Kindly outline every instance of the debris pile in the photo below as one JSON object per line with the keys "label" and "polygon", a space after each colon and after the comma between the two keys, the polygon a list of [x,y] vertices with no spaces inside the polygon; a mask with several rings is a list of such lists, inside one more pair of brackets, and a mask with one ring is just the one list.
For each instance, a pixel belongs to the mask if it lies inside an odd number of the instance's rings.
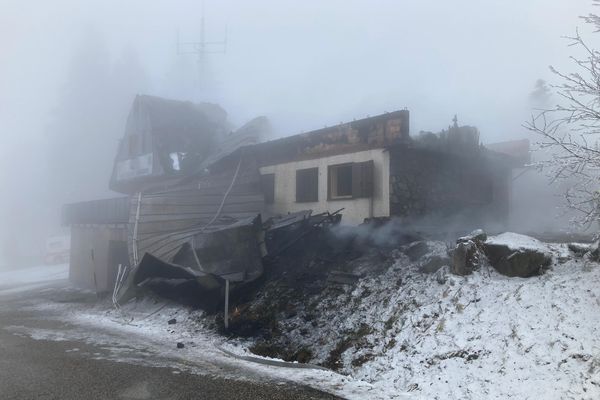
{"label": "debris pile", "polygon": [[290,214],[273,217],[262,223],[260,215],[226,225],[204,229],[192,238],[191,243],[184,242],[168,261],[155,256],[150,253],[145,253],[140,262],[124,275],[124,282],[117,291],[118,303],[123,303],[143,294],[143,290],[149,289],[163,297],[182,303],[214,312],[228,294],[229,281],[233,282],[232,290],[239,290],[263,275],[264,263],[271,262],[300,242],[305,243],[318,236],[320,232],[338,224],[341,220],[340,211],[315,215],[309,210]]}
{"label": "debris pile", "polygon": [[[395,249],[376,247],[362,250],[346,237],[345,246],[327,235],[302,245],[309,254],[302,255],[300,249],[288,258],[280,260],[269,268],[262,286],[234,302],[237,312],[229,335],[257,355],[320,365],[371,383],[399,391],[411,390],[429,398],[495,397],[500,398],[533,396],[552,397],[557,393],[574,393],[574,397],[600,396],[600,370],[594,364],[600,357],[595,344],[600,324],[600,268],[586,255],[577,254],[569,248],[580,249],[583,245],[547,244],[517,234],[505,234],[488,238],[480,231],[458,240],[457,247],[465,244],[475,248],[468,258],[472,273],[463,276],[449,274],[457,251],[443,242],[422,240],[397,245]],[[503,244],[514,254],[540,253],[549,256],[550,265],[544,267],[544,274],[522,280],[503,275],[488,260],[486,248]],[[358,277],[354,280],[322,279],[335,271]],[[531,265],[540,260],[530,257]],[[538,340],[543,331],[545,341]],[[564,372],[557,377],[556,368]]]}
{"label": "debris pile", "polygon": [[[339,216],[313,215],[307,212],[284,216],[266,223],[265,246],[270,249],[270,256],[263,258],[264,272],[259,278],[231,292],[229,327],[225,328],[222,308],[203,314],[202,326],[210,326],[228,338],[229,344],[243,360],[258,356],[324,367],[370,383],[376,388],[391,393],[411,391],[428,398],[525,398],[535,395],[551,399],[557,393],[572,393],[575,398],[600,397],[600,359],[595,340],[600,333],[600,269],[593,258],[594,246],[580,243],[551,244],[511,232],[489,237],[481,229],[451,242],[428,240],[421,234],[393,228],[377,220],[355,228],[338,226]],[[505,273],[504,264],[523,267],[519,273],[530,278],[517,280]],[[496,248],[503,248],[502,256],[494,258]],[[177,329],[186,325],[177,317]]]}

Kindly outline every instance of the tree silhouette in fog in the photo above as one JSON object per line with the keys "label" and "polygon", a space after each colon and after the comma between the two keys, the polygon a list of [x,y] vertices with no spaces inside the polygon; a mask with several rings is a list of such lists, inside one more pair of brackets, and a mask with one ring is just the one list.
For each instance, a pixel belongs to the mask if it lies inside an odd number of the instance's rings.
{"label": "tree silhouette in fog", "polygon": [[119,139],[121,138],[129,108],[136,94],[147,90],[148,82],[143,68],[135,50],[131,47],[126,47],[115,62],[111,63],[111,58],[103,39],[96,31],[88,31],[75,49],[61,93],[52,123],[48,127],[49,151],[48,158],[49,164],[48,191],[57,202],[57,207],[66,202],[80,201],[109,196],[108,183]]}

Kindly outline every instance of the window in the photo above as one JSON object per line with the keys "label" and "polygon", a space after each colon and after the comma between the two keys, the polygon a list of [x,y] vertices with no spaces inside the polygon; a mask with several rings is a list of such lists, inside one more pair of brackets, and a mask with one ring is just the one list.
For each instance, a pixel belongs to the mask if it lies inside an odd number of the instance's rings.
{"label": "window", "polygon": [[373,197],[373,180],[374,162],[371,160],[366,162],[342,164],[329,166],[328,171],[328,200],[342,199],[363,198]]}
{"label": "window", "polygon": [[328,170],[329,194],[329,198],[331,199],[352,198],[353,194],[353,186],[352,171],[353,173],[352,163],[346,164],[329,166]]}
{"label": "window", "polygon": [[318,201],[318,168],[310,168],[308,169],[302,169],[296,171],[296,202],[314,202]]}
{"label": "window", "polygon": [[265,196],[265,202],[268,204],[274,204],[275,184],[275,174],[271,173],[272,174],[267,174],[261,175],[261,184],[264,196]]}

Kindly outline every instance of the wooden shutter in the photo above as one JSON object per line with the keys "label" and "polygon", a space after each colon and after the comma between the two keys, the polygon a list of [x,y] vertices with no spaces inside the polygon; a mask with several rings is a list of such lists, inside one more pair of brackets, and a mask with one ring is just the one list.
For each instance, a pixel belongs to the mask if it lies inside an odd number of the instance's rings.
{"label": "wooden shutter", "polygon": [[365,162],[355,163],[352,166],[352,190],[353,198],[365,198],[372,197],[373,195],[374,164],[373,159]]}
{"label": "wooden shutter", "polygon": [[318,201],[318,168],[309,168],[309,169],[296,170],[296,202],[314,202]]}
{"label": "wooden shutter", "polygon": [[265,203],[270,204],[274,204],[275,184],[275,174],[265,174],[261,176],[261,182],[263,193],[265,197]]}

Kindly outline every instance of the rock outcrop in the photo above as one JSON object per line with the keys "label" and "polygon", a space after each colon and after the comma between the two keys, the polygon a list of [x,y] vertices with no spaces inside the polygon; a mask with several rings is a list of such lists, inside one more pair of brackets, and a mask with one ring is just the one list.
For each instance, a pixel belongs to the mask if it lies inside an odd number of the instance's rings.
{"label": "rock outcrop", "polygon": [[483,248],[490,263],[497,271],[504,275],[512,277],[529,277],[542,274],[550,265],[552,261],[552,257],[551,253],[546,245],[535,238],[510,232],[491,237],[484,242]]}
{"label": "rock outcrop", "polygon": [[466,236],[459,238],[453,253],[452,272],[457,275],[469,275],[475,270],[479,269],[485,260],[485,255],[482,250],[482,246],[487,238],[486,234],[483,230],[479,229]]}

